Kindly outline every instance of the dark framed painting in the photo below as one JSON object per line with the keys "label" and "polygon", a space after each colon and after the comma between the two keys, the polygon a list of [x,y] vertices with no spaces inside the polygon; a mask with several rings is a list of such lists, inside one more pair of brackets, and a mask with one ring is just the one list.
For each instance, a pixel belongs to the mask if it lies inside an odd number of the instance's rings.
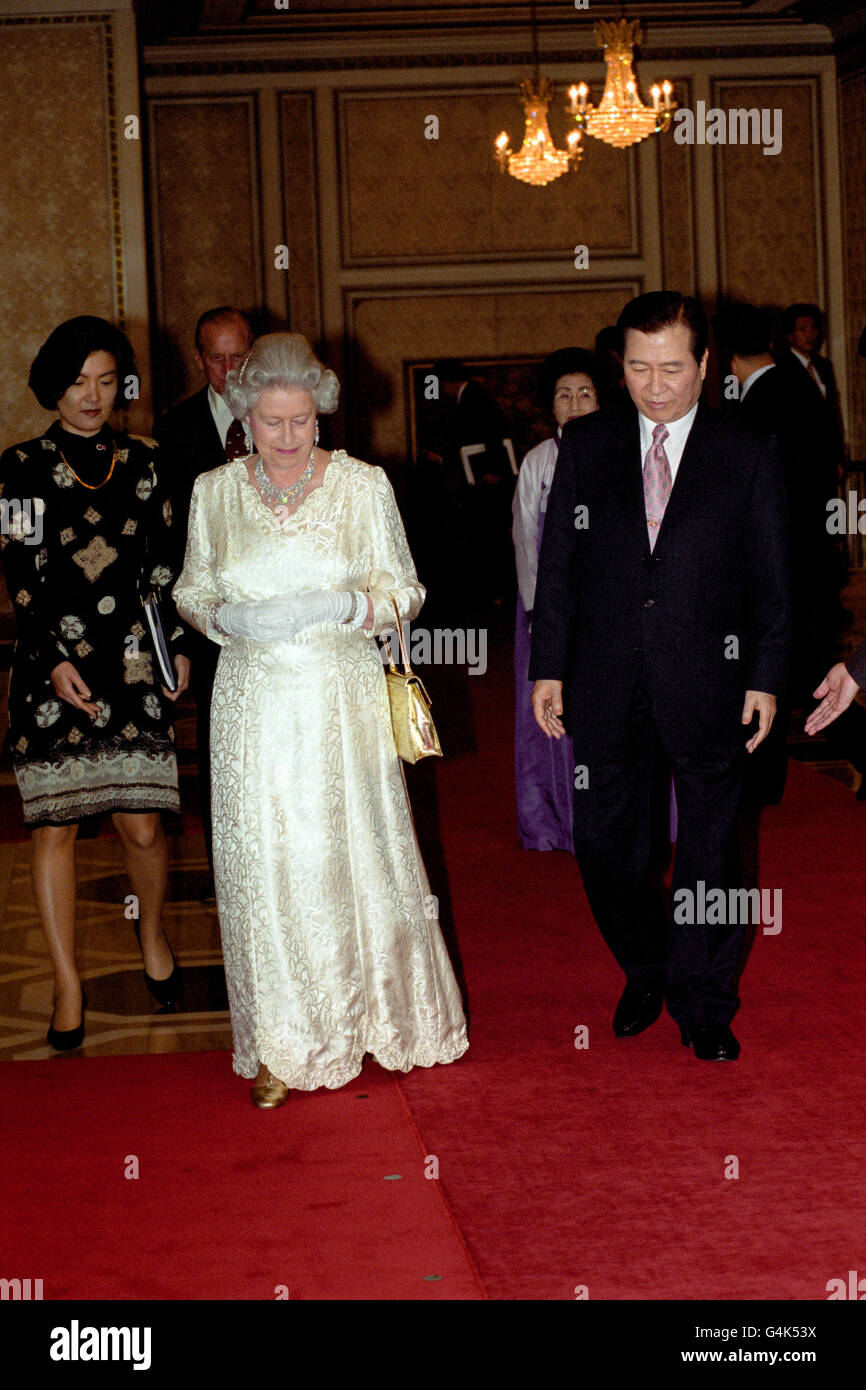
{"label": "dark framed painting", "polygon": [[[537,398],[537,371],[545,356],[541,355],[522,357],[483,358],[461,357],[469,376],[483,386],[498,404],[511,428],[510,440],[515,472],[528,450],[553,433],[553,422],[542,409]],[[411,467],[417,467],[426,438],[435,437],[437,415],[440,405],[438,399],[429,399],[428,383],[433,371],[433,359],[404,362],[405,397],[408,403],[407,422],[407,456]]]}

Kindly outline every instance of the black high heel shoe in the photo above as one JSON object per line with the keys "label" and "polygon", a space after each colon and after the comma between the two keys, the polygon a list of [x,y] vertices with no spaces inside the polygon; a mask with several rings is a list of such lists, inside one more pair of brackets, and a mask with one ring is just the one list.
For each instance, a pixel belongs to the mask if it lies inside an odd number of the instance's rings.
{"label": "black high heel shoe", "polygon": [[76,1028],[68,1030],[56,1030],[53,1025],[54,1013],[46,1037],[48,1042],[53,1049],[60,1052],[72,1050],[82,1045],[85,1030],[84,1013],[87,1003],[86,994],[82,986],[82,1009],[81,1022]]}
{"label": "black high heel shoe", "polygon": [[[149,991],[159,1004],[164,1007],[169,1007],[175,1004],[180,989],[180,970],[170,944],[168,942],[173,964],[171,974],[163,980],[158,980],[150,976],[145,968],[143,970],[144,978]],[[140,935],[139,926],[135,922],[134,929],[140,947]]]}

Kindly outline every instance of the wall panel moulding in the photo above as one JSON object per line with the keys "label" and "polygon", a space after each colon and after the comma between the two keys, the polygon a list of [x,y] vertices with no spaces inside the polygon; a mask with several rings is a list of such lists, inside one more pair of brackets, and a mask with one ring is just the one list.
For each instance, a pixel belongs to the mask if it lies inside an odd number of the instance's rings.
{"label": "wall panel moulding", "polygon": [[[461,4],[441,4],[428,0],[290,0],[291,9],[276,11],[269,0],[244,5],[216,2],[203,7],[199,22],[191,27],[188,17],[172,29],[170,8],[159,10],[159,28],[152,8],[140,15],[145,64],[151,72],[244,71],[255,65],[262,71],[408,66],[526,65],[531,59],[531,10],[527,0],[471,0]],[[815,11],[804,17],[798,10],[768,11],[761,0],[664,0],[663,4],[628,0],[627,13],[644,25],[639,57],[652,63],[678,56],[714,58],[740,55],[771,57],[784,53],[830,51],[834,37]],[[600,56],[592,28],[597,20],[618,17],[620,4],[594,0],[586,11],[573,9],[565,0],[537,0],[538,48],[542,63],[592,64]]]}

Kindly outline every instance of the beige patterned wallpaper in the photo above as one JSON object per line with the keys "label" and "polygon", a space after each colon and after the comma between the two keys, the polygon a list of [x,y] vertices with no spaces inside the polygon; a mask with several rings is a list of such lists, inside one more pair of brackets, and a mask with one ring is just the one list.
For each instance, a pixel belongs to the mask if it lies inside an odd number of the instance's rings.
{"label": "beige patterned wallpaper", "polygon": [[318,242],[313,115],[313,97],[308,93],[293,94],[283,93],[280,99],[280,144],[283,181],[283,209],[285,234],[290,253],[289,284],[290,327],[314,341],[320,336]]}
{"label": "beige patterned wallpaper", "polygon": [[505,292],[441,293],[359,297],[350,305],[354,351],[350,369],[351,408],[347,424],[346,448],[374,460],[400,467],[405,460],[408,406],[404,399],[403,363],[459,353],[471,358],[544,355],[563,345],[592,346],[597,330],[614,321],[634,291],[632,284],[579,289],[562,286]]}
{"label": "beige patterned wallpaper", "polygon": [[[779,305],[798,297],[819,297],[829,280],[841,303],[839,227],[827,220],[825,248],[817,230],[832,182],[833,116],[821,61],[753,64],[747,77],[727,77],[709,57],[681,67],[675,83],[679,106],[692,108],[702,93],[724,108],[778,105],[783,111],[783,150],[769,157],[753,144],[699,149],[675,142],[672,134],[625,153],[590,139],[580,171],[537,190],[500,173],[492,156],[493,139],[505,127],[516,147],[523,133],[518,88],[470,68],[412,87],[392,71],[282,73],[255,70],[162,74],[151,85],[152,263],[165,403],[196,386],[188,337],[199,311],[222,298],[255,307],[273,328],[288,323],[320,343],[338,371],[348,351],[347,391],[331,437],[374,458],[398,462],[406,442],[405,362],[444,353],[498,357],[545,351],[569,338],[588,343],[633,291],[662,285],[698,292],[710,308],[723,293]],[[289,280],[272,276],[269,261],[277,234],[290,246]],[[561,90],[551,107],[551,131],[561,145],[567,128]],[[590,246],[590,267],[577,274],[571,261],[574,246]],[[863,100],[852,87],[849,106]]]}
{"label": "beige patterned wallpaper", "polygon": [[[634,157],[594,140],[579,169],[540,189],[502,174],[492,156],[494,139],[505,128],[516,151],[522,142],[524,117],[516,87],[508,93],[430,91],[429,95],[347,95],[341,102],[341,167],[345,171],[344,262],[493,258],[520,254],[565,255],[577,242],[589,245],[595,253],[637,251],[638,234],[631,215],[630,182],[634,180]],[[567,127],[563,94],[554,95],[550,117],[551,133],[563,148]],[[438,119],[438,139],[425,137],[428,116]]]}
{"label": "beige patterned wallpaper", "polygon": [[721,108],[779,108],[782,112],[782,149],[777,155],[765,156],[760,145],[729,144],[715,147],[723,210],[719,241],[720,289],[723,294],[761,304],[783,306],[795,300],[815,301],[820,298],[816,233],[816,191],[814,179],[813,85],[808,81],[758,86],[718,84],[713,98]]}
{"label": "beige patterned wallpaper", "polygon": [[[671,131],[658,140],[660,226],[662,245],[663,279],[662,288],[693,294],[696,290],[693,159],[693,147],[676,144]],[[679,80],[674,86],[674,97],[679,107],[692,108],[691,84]]]}
{"label": "beige patterned wallpaper", "polygon": [[0,22],[0,127],[3,133],[0,191],[0,243],[3,263],[0,275],[0,321],[4,326],[4,362],[0,382],[0,447],[41,433],[54,418],[40,407],[26,385],[30,365],[40,345],[57,324],[80,313],[115,319],[112,203],[109,168],[107,95],[105,89],[105,50],[110,22],[103,16],[82,21],[17,24],[13,21]]}
{"label": "beige patterned wallpaper", "polygon": [[851,410],[850,447],[852,460],[866,462],[866,360],[857,354],[857,343],[866,326],[866,72],[844,80],[840,85],[840,113],[844,199],[844,230],[846,277],[846,338],[848,350]]}
{"label": "beige patterned wallpaper", "polygon": [[166,100],[152,104],[152,221],[155,232],[152,260],[158,310],[158,332],[154,334],[155,395],[163,409],[204,382],[194,360],[193,335],[196,321],[203,311],[224,303],[255,311],[260,301],[260,258],[265,250],[259,243],[256,215],[257,184],[252,151],[253,106],[250,99]]}

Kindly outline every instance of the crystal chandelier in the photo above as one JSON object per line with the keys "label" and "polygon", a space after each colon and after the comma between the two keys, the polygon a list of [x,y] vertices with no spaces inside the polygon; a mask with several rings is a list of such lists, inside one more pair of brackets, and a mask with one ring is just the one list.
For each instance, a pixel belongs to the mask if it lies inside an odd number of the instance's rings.
{"label": "crystal chandelier", "polygon": [[525,116],[525,123],[522,147],[517,154],[512,151],[507,132],[501,131],[495,142],[495,151],[501,170],[524,182],[537,186],[544,186],[569,170],[576,170],[582,158],[582,130],[572,130],[567,138],[568,149],[564,151],[557,149],[549,130],[547,116],[553,90],[550,80],[539,75],[539,67],[535,0],[531,2],[533,77],[525,79],[519,84]]}
{"label": "crystal chandelier", "polygon": [[536,71],[535,79],[524,79],[520,84],[521,98],[525,114],[525,126],[522,147],[517,154],[511,149],[507,132],[502,131],[495,141],[496,156],[502,170],[522,181],[537,186],[543,186],[570,170],[576,170],[584,154],[580,145],[582,134],[580,129],[572,130],[567,137],[568,151],[557,149],[549,130],[547,114],[552,94],[552,85],[546,77],[539,77]]}
{"label": "crystal chandelier", "polygon": [[566,109],[574,118],[579,131],[620,148],[625,148],[653,134],[668,130],[676,103],[672,100],[672,84],[667,80],[652,87],[652,108],[645,106],[640,99],[632,66],[634,46],[641,41],[640,21],[623,19],[615,22],[598,22],[594,29],[597,41],[604,49],[607,72],[603,96],[597,108],[587,104],[588,88],[584,82],[569,89],[570,104]]}

